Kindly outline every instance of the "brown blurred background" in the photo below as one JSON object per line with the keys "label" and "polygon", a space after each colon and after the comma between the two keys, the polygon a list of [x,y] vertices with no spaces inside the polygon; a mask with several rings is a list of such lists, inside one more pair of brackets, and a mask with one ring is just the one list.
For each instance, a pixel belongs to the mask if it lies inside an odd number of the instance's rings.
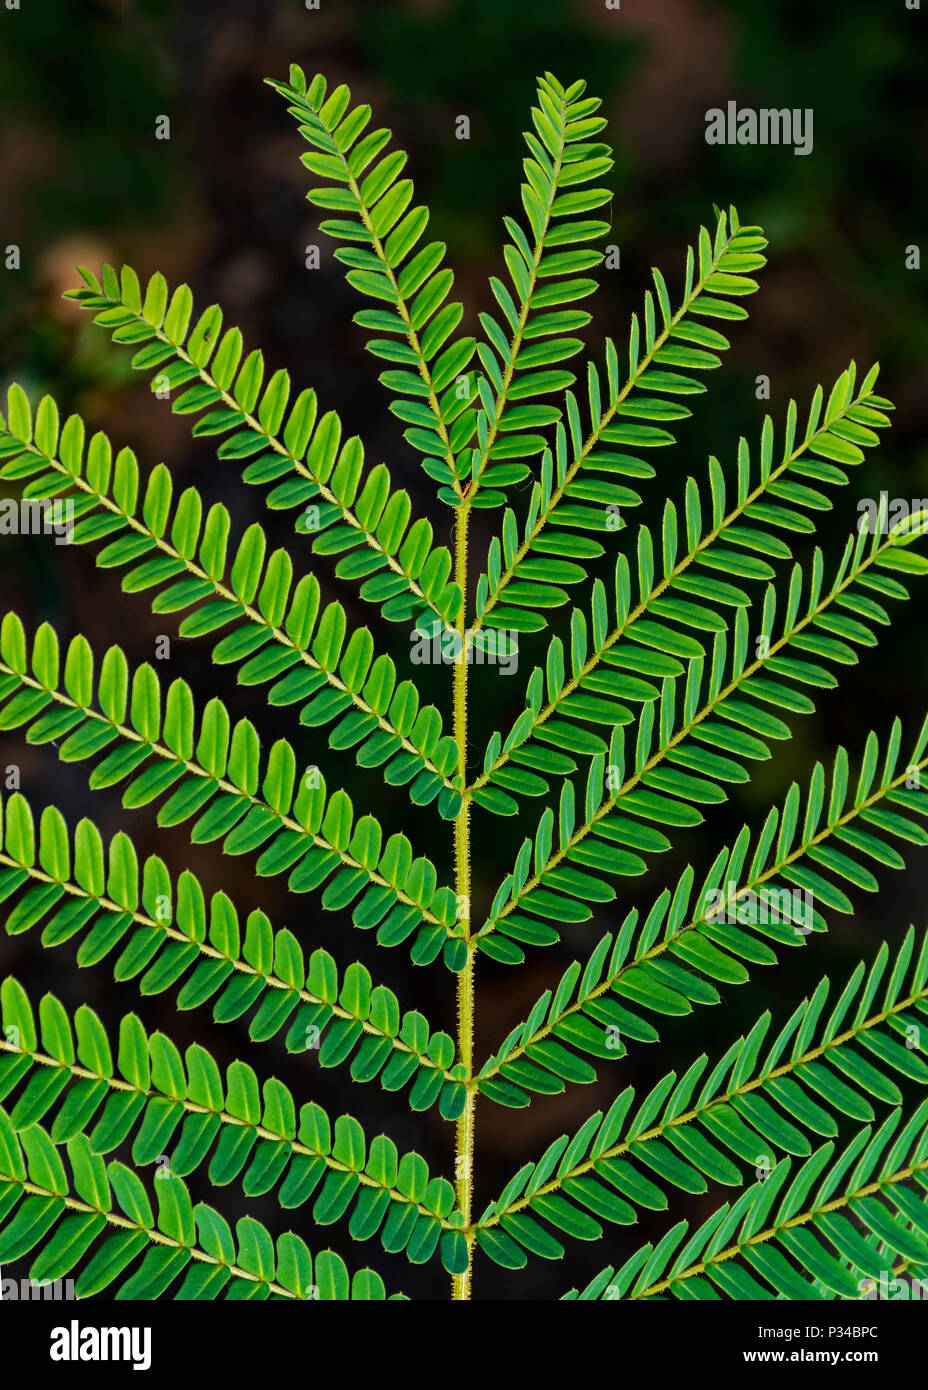
{"label": "brown blurred background", "polygon": [[[446,240],[472,332],[490,298],[486,277],[501,272],[501,216],[519,213],[521,145],[537,74],[547,69],[602,96],[616,153],[612,240],[621,247],[621,270],[604,272],[588,340],[595,354],[604,333],[621,339],[656,264],[677,296],[686,246],[718,205],[737,204],[742,221],[764,224],[771,261],[724,363],[645,496],[646,519],[656,519],[665,492],[679,500],[689,472],[702,483],[710,450],[730,469],[740,433],[756,441],[765,408],[780,426],[791,395],[804,407],[818,381],[828,387],[850,358],[883,363],[879,389],[898,404],[893,435],[822,520],[819,539],[834,562],[862,496],[928,496],[925,271],[905,269],[906,248],[928,241],[928,120],[923,99],[925,26],[921,12],[851,0],[767,6],[723,0],[626,0],[614,11],[599,0],[323,0],[317,13],[296,0],[23,2],[18,11],[0,10],[0,248],[19,246],[21,269],[0,269],[0,387],[16,379],[135,448],[144,467],[164,460],[178,479],[231,508],[234,537],[256,519],[306,567],[304,544],[278,515],[150,392],[128,356],[59,296],[76,282],[74,264],[123,263],[190,283],[200,308],[216,300],[273,367],[287,365],[298,388],[311,383],[426,511],[435,491],[407,447],[351,316],[360,306],[306,202],[301,142],[281,100],[261,79],[285,75],[291,60],[349,85],[408,151],[418,193],[432,208],[431,233]],[[824,971],[842,980],[884,934],[896,941],[909,920],[924,928],[928,862],[914,853],[906,874],[886,875],[879,900],[859,894],[854,919],[831,917],[832,932],[682,1023],[665,1022],[659,1047],[636,1049],[598,1082],[518,1113],[480,1104],[478,1213],[521,1164],[631,1081],[644,1088],[706,1047],[714,1057],[767,1006],[782,1020]],[[919,587],[877,652],[866,654],[747,788],[635,882],[594,925],[611,930],[633,903],[645,909],[688,862],[704,873],[718,846],[843,743],[856,755],[870,726],[885,735],[894,712],[904,717],[908,742],[928,708],[924,591]],[[401,949],[384,953],[278,881],[255,880],[252,861],[189,848],[183,831],[158,832],[150,812],[123,813],[115,795],[88,792],[85,770],[0,735],[0,766],[21,765],[23,791],[36,808],[54,800],[72,822],[89,813],[106,832],[128,828],[139,850],[194,869],[208,888],[226,887],[244,912],[255,905],[347,964],[356,954],[411,1007],[453,1032],[453,981],[441,965],[415,970]],[[402,1100],[285,1054],[281,1040],[256,1050],[243,1027],[219,1028],[205,1011],[178,1015],[172,993],[141,1001],[134,985],[113,986],[106,965],[78,976],[71,947],[43,953],[36,934],[0,940],[0,966],[16,973],[36,1002],[44,990],[96,1007],[111,1026],[130,1008],[181,1044],[198,1039],[224,1063],[247,1050],[261,1077],[275,1074],[337,1115],[342,1108],[448,1171],[451,1132],[436,1115],[411,1116]],[[156,636],[176,629],[94,566],[88,549],[50,549],[46,538],[0,538],[0,593],[31,626],[48,619],[66,636],[84,631],[99,652],[117,640],[135,664],[153,657]],[[599,938],[589,926],[566,932],[564,949],[533,954],[519,972],[482,964],[478,980],[478,1055],[485,1056],[569,962]],[[571,1247],[562,1267],[535,1261],[515,1277],[479,1259],[478,1298],[554,1298],[665,1229],[661,1217],[610,1232],[598,1247]],[[400,795],[368,783],[292,720],[286,730],[300,753],[451,872],[450,837]],[[742,105],[814,108],[814,150],[705,145],[705,111],[732,98]],[[332,1245],[353,1268],[369,1263],[413,1297],[444,1298],[448,1280],[436,1260],[421,1270],[351,1241],[342,1225],[323,1233],[266,1198],[246,1205],[275,1231],[294,1227],[314,1249]],[[202,700],[218,692],[270,740],[282,729],[257,692],[228,687],[202,642],[176,642],[162,676],[184,675]],[[477,819],[474,907],[484,910],[538,812],[530,808],[514,823]],[[507,728],[545,641],[524,642],[519,676],[501,683],[487,667],[484,705],[474,693],[474,760],[494,727]],[[232,1218],[246,1209],[239,1190],[193,1189]],[[721,1196],[677,1200],[673,1213],[700,1218]],[[449,710],[441,674],[417,667],[433,700]],[[390,630],[383,641],[399,661],[409,656],[406,631]],[[354,623],[372,622],[373,610],[342,595]],[[770,376],[771,405],[756,401],[757,375]],[[471,117],[470,141],[453,138],[457,115]],[[305,247],[321,246],[321,269],[305,270]],[[324,559],[313,565],[330,597],[336,594]],[[170,116],[171,140],[155,140],[156,118]],[[476,534],[481,548],[500,520],[496,514]]]}

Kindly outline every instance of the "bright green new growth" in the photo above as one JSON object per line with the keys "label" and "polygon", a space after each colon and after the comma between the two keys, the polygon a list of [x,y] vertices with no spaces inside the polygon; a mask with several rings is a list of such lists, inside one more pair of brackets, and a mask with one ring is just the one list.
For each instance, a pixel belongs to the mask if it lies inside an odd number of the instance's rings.
{"label": "bright green new growth", "polygon": [[[665,505],[659,532],[628,525],[673,430],[730,343],[712,323],[743,320],[767,242],[730,209],[689,250],[676,299],[658,270],[626,344],[576,368],[607,222],[609,150],[584,84],[540,78],[522,185],[523,222],[506,218],[505,279],[490,280],[495,310],[479,314],[481,339],[459,335],[462,308],[388,130],[368,131],[371,110],[294,67],[280,91],[311,150],[302,157],[349,283],[372,303],[357,314],[398,418],[454,522],[450,549],[311,389],[299,392],[210,307],[196,318],[190,289],[106,267],[70,295],[134,352],[132,363],[266,498],[379,616],[449,645],[489,647],[491,632],[552,633],[527,683],[523,711],[471,767],[469,714],[489,675],[461,659],[452,667],[451,728],[365,627],[350,631],[345,609],[255,525],[233,542],[228,512],[111,441],[13,385],[0,426],[0,476],[33,502],[73,507],[72,537],[161,614],[180,613],[179,635],[209,641],[211,658],[327,740],[400,797],[437,810],[454,844],[454,878],[302,761],[286,736],[265,747],[254,724],[124,656],[6,614],[0,627],[0,725],[89,768],[89,783],[221,847],[373,935],[457,983],[458,1037],[436,1029],[370,973],[217,892],[83,818],[73,829],[54,805],[35,812],[17,790],[0,805],[0,888],[10,938],[39,929],[44,948],[72,942],[79,967],[109,963],[114,977],[228,1025],[245,1020],[254,1049],[222,1070],[204,1046],[179,1047],[129,1013],[112,1037],[92,1009],[30,998],[13,974],[0,987],[0,1265],[31,1256],[31,1279],[76,1278],[77,1297],[401,1299],[377,1274],[246,1217],[233,1230],[213,1206],[191,1201],[185,1178],[274,1196],[298,1228],[336,1225],[416,1264],[441,1261],[456,1299],[470,1298],[475,1252],[513,1270],[670,1206],[669,1193],[733,1192],[695,1232],[683,1221],[567,1298],[853,1298],[885,1269],[928,1265],[928,1074],[921,1037],[928,1006],[928,948],[911,929],[893,960],[885,942],[835,999],[825,978],[774,1035],[769,1011],[717,1060],[701,1056],[639,1097],[617,1080],[613,1104],[523,1166],[478,1216],[474,1207],[476,1103],[514,1107],[594,1081],[638,1043],[658,1042],[661,1016],[684,1016],[826,927],[824,912],[853,912],[846,888],[877,890],[876,870],[903,867],[899,844],[928,844],[919,774],[928,764],[928,720],[909,747],[898,723],[867,740],[854,775],[845,749],[717,855],[700,880],[691,867],[646,910],[630,904],[483,1061],[473,1057],[476,961],[482,953],[511,967],[591,917],[737,783],[867,648],[928,563],[913,547],[926,519],[853,533],[833,574],[816,548],[809,571],[794,563],[789,535],[807,536],[889,420],[874,368],[859,382],[854,363],[802,415],[791,401],[781,430],[765,418],[756,448],[741,440],[733,470],[717,461]],[[449,1176],[261,1072],[259,1044],[281,1036],[286,1047],[434,1113],[449,1125]],[[542,812],[481,920],[471,917],[471,818],[524,814],[534,797]],[[468,586],[471,509],[504,509],[482,573]],[[608,555],[610,582],[588,576]]]}

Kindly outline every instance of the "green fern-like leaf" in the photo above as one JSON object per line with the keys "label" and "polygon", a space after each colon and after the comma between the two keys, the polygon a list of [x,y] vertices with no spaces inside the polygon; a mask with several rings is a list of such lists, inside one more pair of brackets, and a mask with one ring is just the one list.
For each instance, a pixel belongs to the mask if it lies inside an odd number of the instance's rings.
{"label": "green fern-like leaf", "polygon": [[[85,427],[79,416],[68,417],[58,442],[58,408],[48,396],[37,407],[34,437],[22,439],[0,426],[0,477],[28,481],[23,497],[78,501],[79,519],[70,536],[73,544],[107,541],[96,562],[106,570],[132,565],[122,584],[128,592],[159,591],[152,602],[153,612],[172,613],[194,608],[180,623],[179,636],[198,637],[236,625],[214,647],[213,662],[241,665],[237,680],[246,685],[272,684],[268,703],[281,706],[302,702],[299,722],[314,728],[337,722],[329,735],[330,745],[338,750],[354,747],[361,767],[384,766],[384,777],[393,785],[409,784],[413,802],[426,805],[437,798],[440,812],[452,820],[460,802],[448,774],[457,764],[455,740],[442,734],[441,714],[432,706],[419,710],[417,690],[409,680],[398,685],[395,663],[386,655],[375,656],[370,630],[358,627],[346,643],[347,619],[341,603],[322,605],[318,580],[307,574],[293,588],[293,562],[283,548],[267,554],[267,539],[260,525],[251,525],[232,555],[228,551],[230,518],[221,503],[205,510],[198,490],[188,487],[174,505],[171,476],[162,465],[152,471],[142,491],[135,455],[126,448],[117,454],[114,467],[111,443],[101,432],[92,437],[84,458]],[[30,415],[28,403],[15,386],[11,391],[8,414]]]}
{"label": "green fern-like leaf", "polygon": [[928,1221],[922,1191],[928,1166],[928,1101],[923,1101],[907,1120],[895,1109],[875,1131],[865,1127],[837,1154],[833,1143],[822,1145],[797,1170],[789,1158],[781,1161],[764,1182],[755,1183],[736,1204],[723,1206],[687,1239],[690,1230],[685,1222],[673,1227],[659,1243],[644,1247],[620,1268],[605,1271],[583,1291],[566,1297],[650,1299],[663,1296],[704,1299],[716,1297],[716,1289],[733,1300],[807,1299],[813,1296],[816,1280],[838,1298],[859,1298],[864,1287],[847,1268],[847,1261],[870,1273],[881,1270],[850,1218],[862,1220],[896,1259],[907,1258],[923,1263]]}
{"label": "green fern-like leaf", "polygon": [[770,1013],[763,1014],[748,1036],[737,1041],[713,1069],[697,1095],[696,1090],[710,1062],[703,1054],[680,1079],[671,1071],[636,1108],[632,1086],[621,1092],[606,1116],[597,1111],[575,1136],[558,1138],[537,1163],[524,1165],[478,1223],[478,1240],[491,1258],[512,1268],[525,1264],[524,1250],[556,1259],[564,1253],[560,1242],[539,1220],[574,1238],[597,1239],[602,1233],[602,1221],[628,1225],[637,1220],[636,1207],[663,1209],[669,1205],[660,1183],[693,1193],[705,1192],[710,1181],[738,1187],[745,1181],[735,1159],[756,1167],[771,1150],[806,1158],[812,1153],[812,1137],[838,1135],[837,1114],[868,1122],[874,1119],[873,1103],[900,1105],[903,1096],[892,1073],[925,1085],[928,1066],[900,1040],[928,1010],[928,939],[909,975],[915,934],[911,930],[894,964],[880,1009],[870,1010],[889,961],[885,942],[868,974],[861,962],[821,1027],[830,992],[827,978],[792,1016],[761,1062],[760,1054],[770,1029]]}
{"label": "green fern-like leaf", "polygon": [[[867,738],[853,771],[844,747],[787,786],[775,755],[803,715],[828,712],[843,671],[842,698],[928,562],[921,549],[928,513],[890,519],[888,498],[829,563],[828,513],[890,421],[891,404],[851,362],[832,385],[740,441],[730,468],[711,455],[705,485],[689,475],[679,499],[654,497],[658,460],[706,391],[766,262],[767,237],[730,207],[699,233],[674,292],[658,269],[627,335],[581,363],[612,198],[606,122],[584,82],[538,77],[519,198],[474,336],[466,334],[445,244],[432,240],[401,151],[349,90],[295,67],[273,86],[296,120],[321,228],[364,307],[355,315],[397,418],[443,508],[434,525],[336,413],[251,349],[217,304],[195,312],[190,286],[106,265],[69,293],[152,380],[153,394],[294,523],[300,548],[275,547],[258,521],[233,537],[232,513],[201,479],[179,491],[173,474],[13,381],[0,420],[0,481],[63,540],[94,549],[97,574],[176,622],[203,680],[162,679],[130,629],[100,654],[67,624],[0,613],[0,732],[64,766],[85,762],[103,824],[72,816],[73,783],[41,808],[12,763],[0,799],[0,892],[6,948],[0,992],[0,1260],[43,1282],[73,1276],[78,1299],[402,1300],[382,1276],[303,1236],[310,1225],[403,1259],[409,1279],[439,1278],[463,1302],[486,1269],[573,1258],[576,1241],[614,1241],[644,1213],[668,1212],[666,1233],[614,1261],[567,1301],[857,1299],[883,1274],[928,1269],[927,939],[881,940],[838,992],[821,978],[775,1029],[771,1008],[708,1056],[664,1040],[674,1059],[639,1095],[624,1074],[627,1054],[704,1005],[724,1023],[731,992],[843,917],[927,838],[928,719],[908,746],[898,718]],[[476,1210],[480,1119],[595,1083],[599,1098]],[[577,959],[556,963],[526,1016],[505,985],[505,1035],[478,1057],[475,1020],[482,976],[563,939]],[[706,865],[661,876],[661,857],[740,794],[762,763],[770,799]],[[407,948],[423,998],[409,1007],[356,944]],[[503,651],[532,663],[523,699],[502,709],[488,668]],[[427,703],[414,651],[397,657],[397,624],[445,670],[446,698]],[[56,947],[79,971],[61,995],[32,989],[33,961]],[[205,856],[212,845],[246,866],[247,896],[211,876]],[[377,1081],[387,1136],[340,1092]],[[104,968],[139,1000],[128,1009],[80,987]],[[481,856],[490,843],[512,867],[482,900]],[[274,878],[301,907],[286,927],[261,891]],[[478,556],[476,513],[501,509],[498,532]],[[155,854],[132,838],[146,814],[166,836]],[[260,1217],[220,1215],[225,1190],[239,1204],[263,1199]],[[507,834],[534,800],[531,833]],[[168,994],[186,1028],[163,1023]],[[316,1091],[321,1068],[339,1105]],[[314,761],[324,738],[328,778]]]}

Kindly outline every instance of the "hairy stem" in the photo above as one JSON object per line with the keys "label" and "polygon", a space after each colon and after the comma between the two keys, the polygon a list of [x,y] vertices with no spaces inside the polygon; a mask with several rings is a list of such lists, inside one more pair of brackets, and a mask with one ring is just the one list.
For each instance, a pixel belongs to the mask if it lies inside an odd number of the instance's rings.
{"label": "hairy stem", "polygon": [[[464,1066],[467,1094],[465,1107],[457,1122],[455,1149],[455,1183],[459,1207],[467,1227],[471,1224],[476,1093],[473,1087],[474,987],[474,950],[471,939],[470,906],[470,801],[464,798],[455,821],[455,889],[467,947],[467,961],[458,976],[457,998],[458,1012],[457,1054]],[[465,504],[456,511],[454,544],[456,580],[465,596],[458,620],[460,639],[459,658],[454,668],[454,734],[458,751],[458,769],[463,786],[466,782],[467,760],[467,702],[468,664],[466,657],[466,592],[469,507]],[[472,1238],[468,1238],[468,1269],[453,1276],[452,1294],[453,1300],[468,1300],[471,1294]]]}

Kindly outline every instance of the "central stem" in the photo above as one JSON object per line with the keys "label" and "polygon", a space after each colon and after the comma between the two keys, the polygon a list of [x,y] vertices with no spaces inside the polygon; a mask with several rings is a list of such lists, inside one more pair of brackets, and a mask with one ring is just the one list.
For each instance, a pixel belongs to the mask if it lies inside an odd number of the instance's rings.
{"label": "central stem", "polygon": [[[467,1228],[471,1223],[476,1095],[471,1085],[473,1070],[474,998],[474,949],[471,938],[470,825],[470,798],[464,797],[455,822],[455,889],[458,901],[458,916],[463,925],[468,958],[458,977],[457,997],[458,1011],[458,1054],[466,1073],[466,1105],[457,1122],[455,1149],[455,1184],[459,1207]],[[456,510],[454,543],[456,581],[462,591],[462,602],[457,627],[460,637],[460,658],[454,668],[454,734],[458,752],[458,772],[463,788],[467,781],[467,690],[469,665],[466,650],[466,598],[469,507],[465,504]],[[453,1275],[452,1296],[453,1300],[469,1300],[471,1293],[472,1237],[468,1237],[468,1263],[466,1271]]]}

